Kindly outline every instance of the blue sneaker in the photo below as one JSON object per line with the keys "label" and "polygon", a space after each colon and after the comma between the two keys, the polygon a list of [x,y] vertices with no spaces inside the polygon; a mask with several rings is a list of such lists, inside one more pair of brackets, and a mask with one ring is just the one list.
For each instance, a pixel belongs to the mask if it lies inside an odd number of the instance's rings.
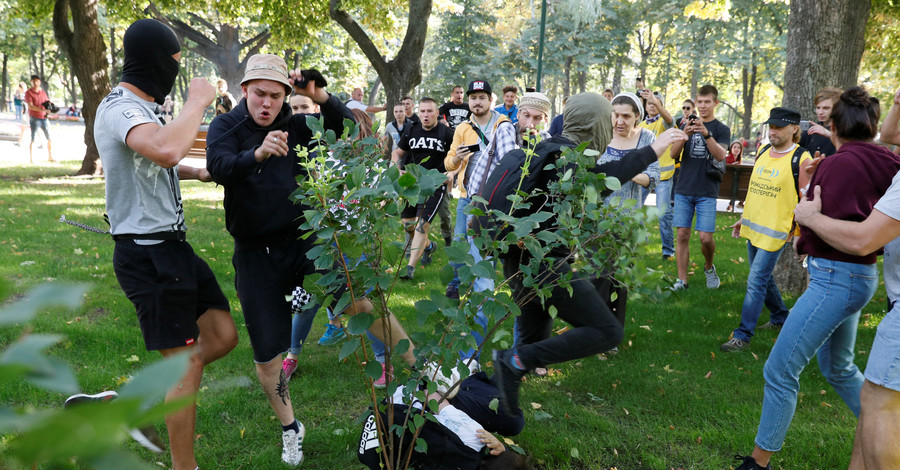
{"label": "blue sneaker", "polygon": [[344,328],[340,327],[336,327],[329,323],[325,332],[322,337],[318,340],[317,344],[321,346],[331,346],[337,344],[347,337],[347,335]]}

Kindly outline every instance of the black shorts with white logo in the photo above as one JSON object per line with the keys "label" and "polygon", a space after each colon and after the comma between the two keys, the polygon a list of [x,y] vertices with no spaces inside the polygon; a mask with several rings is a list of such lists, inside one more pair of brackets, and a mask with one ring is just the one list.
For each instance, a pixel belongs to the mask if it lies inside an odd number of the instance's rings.
{"label": "black shorts with white logo", "polygon": [[199,332],[197,320],[205,311],[212,308],[230,311],[229,304],[208,265],[196,255],[190,245],[183,241],[169,240],[151,245],[139,245],[133,239],[116,240],[113,259],[114,270],[120,285],[128,298],[135,306],[147,350],[169,349],[196,343]]}

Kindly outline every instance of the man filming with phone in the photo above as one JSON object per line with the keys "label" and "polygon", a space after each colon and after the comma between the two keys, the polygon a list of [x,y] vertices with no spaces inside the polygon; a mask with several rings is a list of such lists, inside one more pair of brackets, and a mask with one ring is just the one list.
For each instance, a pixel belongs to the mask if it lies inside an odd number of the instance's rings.
{"label": "man filming with phone", "polygon": [[672,146],[671,155],[680,156],[681,168],[675,187],[675,199],[673,223],[677,230],[676,245],[676,255],[678,278],[672,289],[676,291],[688,289],[689,244],[691,235],[692,221],[696,213],[696,229],[699,233],[704,261],[704,270],[707,288],[712,289],[719,288],[720,282],[713,261],[715,246],[713,235],[715,230],[716,204],[721,176],[717,179],[710,173],[713,159],[718,162],[723,162],[726,155],[726,148],[730,140],[730,129],[715,118],[715,109],[718,104],[718,90],[712,85],[705,85],[698,90],[696,101],[698,115],[691,115],[683,120],[683,129],[689,137],[682,150]]}

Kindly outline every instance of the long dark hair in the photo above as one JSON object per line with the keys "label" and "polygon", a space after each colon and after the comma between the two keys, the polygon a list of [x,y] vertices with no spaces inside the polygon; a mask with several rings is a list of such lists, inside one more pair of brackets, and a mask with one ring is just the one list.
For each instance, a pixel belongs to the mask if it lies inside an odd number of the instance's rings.
{"label": "long dark hair", "polygon": [[833,125],[838,137],[844,140],[853,141],[865,141],[872,140],[877,134],[880,115],[880,104],[878,99],[870,95],[860,87],[852,87],[843,93],[835,104],[831,114]]}

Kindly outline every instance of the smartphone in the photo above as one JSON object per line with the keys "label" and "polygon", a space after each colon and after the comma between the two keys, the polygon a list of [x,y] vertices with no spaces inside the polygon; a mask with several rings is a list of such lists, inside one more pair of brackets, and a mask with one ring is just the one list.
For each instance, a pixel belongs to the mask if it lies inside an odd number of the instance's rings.
{"label": "smartphone", "polygon": [[808,131],[811,126],[811,121],[801,120],[799,125],[802,132],[808,132]]}
{"label": "smartphone", "polygon": [[471,144],[473,145],[461,146],[459,147],[457,151],[459,152],[468,150],[467,151],[472,153],[476,152],[480,150],[480,145],[478,144]]}

